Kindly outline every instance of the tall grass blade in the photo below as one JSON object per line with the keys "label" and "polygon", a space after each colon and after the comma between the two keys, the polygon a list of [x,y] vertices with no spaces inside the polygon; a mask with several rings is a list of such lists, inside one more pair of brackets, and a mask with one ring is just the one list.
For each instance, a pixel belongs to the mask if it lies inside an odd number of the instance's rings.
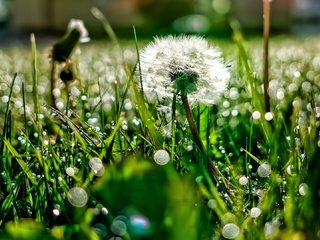
{"label": "tall grass blade", "polygon": [[38,92],[38,75],[37,52],[35,36],[34,34],[31,34],[30,38],[32,50],[32,70],[33,88],[33,98],[34,102],[35,118],[37,127],[39,127],[39,111]]}

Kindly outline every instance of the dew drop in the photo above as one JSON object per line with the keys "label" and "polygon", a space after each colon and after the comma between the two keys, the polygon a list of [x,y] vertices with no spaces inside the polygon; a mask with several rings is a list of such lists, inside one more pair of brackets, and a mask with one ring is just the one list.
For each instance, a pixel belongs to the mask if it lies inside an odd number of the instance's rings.
{"label": "dew drop", "polygon": [[107,215],[109,212],[107,208],[103,207],[102,206],[101,210],[100,210],[103,215]]}
{"label": "dew drop", "polygon": [[270,165],[266,163],[263,163],[258,167],[257,172],[259,176],[264,178],[269,176],[271,173],[271,167]]}
{"label": "dew drop", "polygon": [[202,181],[204,177],[202,176],[198,176],[195,178],[195,182],[198,183],[202,182]]}
{"label": "dew drop", "polygon": [[261,214],[261,210],[259,208],[255,207],[254,207],[250,210],[250,214],[251,218],[256,218],[260,216]]}
{"label": "dew drop", "polygon": [[76,207],[81,207],[85,206],[88,200],[88,196],[87,192],[83,189],[79,187],[76,187],[72,188],[68,191],[67,196],[68,199],[71,204]]}
{"label": "dew drop", "polygon": [[151,231],[151,225],[148,219],[143,215],[139,214],[135,214],[130,217],[129,222],[130,232],[137,237],[141,237],[149,235]]}
{"label": "dew drop", "polygon": [[107,229],[105,225],[101,223],[96,223],[93,227],[94,231],[102,238],[106,237],[107,235]]}
{"label": "dew drop", "polygon": [[75,172],[74,168],[70,167],[66,168],[66,174],[69,176],[74,176]]}
{"label": "dew drop", "polygon": [[273,119],[273,114],[271,112],[267,112],[266,114],[265,112],[265,118],[268,122],[269,121]]}
{"label": "dew drop", "polygon": [[59,209],[53,209],[53,211],[52,211],[55,216],[59,216],[60,214],[60,213]]}
{"label": "dew drop", "polygon": [[127,233],[127,227],[125,223],[126,222],[124,222],[120,220],[117,220],[113,221],[110,227],[111,232],[116,235],[123,236]]}
{"label": "dew drop", "polygon": [[230,223],[229,223],[225,225],[224,226],[222,230],[222,234],[224,238],[229,239],[234,239],[238,237],[240,233],[240,229],[239,228],[236,224]]}
{"label": "dew drop", "polygon": [[253,119],[257,120],[258,119],[261,117],[261,113],[258,111],[254,111],[252,114]]}
{"label": "dew drop", "polygon": [[248,183],[248,178],[245,176],[241,176],[239,179],[239,184],[244,186],[245,185]]}
{"label": "dew drop", "polygon": [[170,159],[170,157],[169,153],[165,150],[161,149],[162,150],[157,150],[154,155],[154,157],[153,157],[155,162],[159,165],[164,165],[168,163]]}
{"label": "dew drop", "polygon": [[94,172],[98,172],[103,168],[103,164],[101,159],[97,157],[94,157],[90,159],[89,162],[89,166]]}
{"label": "dew drop", "polygon": [[307,194],[308,190],[308,185],[305,183],[301,183],[299,186],[299,193],[301,196],[305,196]]}
{"label": "dew drop", "polygon": [[217,207],[217,203],[215,199],[210,199],[207,204],[210,209],[215,209]]}

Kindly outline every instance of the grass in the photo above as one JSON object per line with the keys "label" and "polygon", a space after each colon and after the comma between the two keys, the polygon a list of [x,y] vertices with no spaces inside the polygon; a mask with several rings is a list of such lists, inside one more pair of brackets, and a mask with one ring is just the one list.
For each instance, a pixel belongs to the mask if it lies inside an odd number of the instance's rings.
{"label": "grass", "polygon": [[[57,83],[60,90],[56,94],[58,111],[50,107],[50,63],[48,57],[49,48],[37,48],[33,36],[30,49],[14,47],[1,50],[0,83],[0,147],[1,162],[0,167],[0,239],[237,239],[320,239],[319,194],[318,183],[320,179],[319,154],[320,99],[318,95],[319,89],[320,63],[318,38],[298,39],[271,38],[269,56],[270,74],[269,91],[271,112],[264,113],[262,57],[261,42],[256,40],[244,41],[240,32],[235,31],[233,43],[218,43],[231,67],[232,79],[227,90],[214,107],[199,105],[192,109],[196,125],[207,152],[212,169],[204,169],[199,163],[203,156],[194,144],[190,130],[183,114],[183,105],[176,103],[174,118],[166,113],[157,111],[158,105],[145,102],[144,97],[139,90],[140,79],[134,75],[137,55],[145,43],[137,41],[119,43],[95,42],[80,46],[82,52],[75,52],[72,58],[76,67],[77,79],[70,84],[70,96],[62,82]],[[161,148],[170,153],[170,162],[162,167],[154,162],[154,153]]]}

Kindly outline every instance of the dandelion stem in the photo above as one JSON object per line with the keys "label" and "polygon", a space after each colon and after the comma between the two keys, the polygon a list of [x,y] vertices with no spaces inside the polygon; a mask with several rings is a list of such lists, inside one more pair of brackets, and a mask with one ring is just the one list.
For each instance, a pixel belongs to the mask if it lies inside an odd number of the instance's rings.
{"label": "dandelion stem", "polygon": [[183,105],[186,115],[189,126],[194,140],[200,151],[204,153],[204,146],[201,139],[199,135],[199,133],[196,127],[192,113],[190,106],[188,101],[187,94],[181,94],[181,97]]}
{"label": "dandelion stem", "polygon": [[265,107],[265,111],[268,112],[270,111],[270,97],[268,92],[269,84],[269,43],[270,23],[270,0],[263,0],[263,16],[264,20],[263,35],[263,73],[264,93]]}

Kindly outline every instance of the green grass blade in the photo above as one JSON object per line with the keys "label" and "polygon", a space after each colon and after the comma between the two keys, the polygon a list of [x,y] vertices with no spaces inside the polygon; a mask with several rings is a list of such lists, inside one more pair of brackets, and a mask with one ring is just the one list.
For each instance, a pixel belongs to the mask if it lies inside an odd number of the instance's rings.
{"label": "green grass blade", "polygon": [[28,166],[25,161],[24,162],[21,156],[12,145],[10,142],[4,139],[3,140],[4,142],[9,151],[15,158],[18,163],[22,169],[24,173],[25,173],[32,183],[32,184],[36,185],[38,184],[36,180],[32,174],[32,172]]}
{"label": "green grass blade", "polygon": [[30,38],[32,50],[32,70],[33,88],[33,100],[34,102],[35,116],[37,128],[39,125],[39,111],[38,92],[38,75],[37,56],[37,52],[35,36],[34,34],[31,34]]}

